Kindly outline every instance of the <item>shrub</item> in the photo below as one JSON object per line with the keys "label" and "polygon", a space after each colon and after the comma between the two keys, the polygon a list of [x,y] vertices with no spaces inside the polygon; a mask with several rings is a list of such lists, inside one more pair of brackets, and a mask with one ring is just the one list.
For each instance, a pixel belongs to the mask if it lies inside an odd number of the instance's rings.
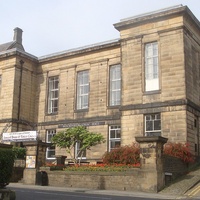
{"label": "shrub", "polygon": [[114,149],[110,152],[106,152],[103,156],[103,163],[106,164],[117,164],[115,163],[122,164],[138,164],[140,161],[140,155],[139,145],[137,143],[133,143],[133,145],[129,146],[125,146]]}
{"label": "shrub", "polygon": [[179,158],[180,159],[184,162],[186,163],[190,163],[194,162],[195,159],[190,150],[190,147],[188,143],[182,144],[184,143],[167,143],[166,145],[165,143],[164,150],[164,154],[167,155]]}
{"label": "shrub", "polygon": [[12,173],[13,166],[14,162],[14,158],[15,156],[13,151],[11,150],[13,149],[0,149],[0,188],[2,188],[9,184],[9,181],[11,177]]}
{"label": "shrub", "polygon": [[15,157],[15,159],[24,159],[26,154],[26,149],[21,147],[13,147],[12,149],[14,153]]}

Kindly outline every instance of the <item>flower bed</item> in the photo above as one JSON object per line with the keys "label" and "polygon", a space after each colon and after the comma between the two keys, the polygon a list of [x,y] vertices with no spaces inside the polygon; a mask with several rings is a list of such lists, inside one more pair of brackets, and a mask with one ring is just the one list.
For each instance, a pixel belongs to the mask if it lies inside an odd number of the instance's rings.
{"label": "flower bed", "polygon": [[121,164],[114,164],[110,165],[108,164],[104,164],[80,165],[69,165],[65,166],[63,165],[49,164],[49,163],[44,166],[40,167],[40,170],[43,171],[64,170],[62,171],[76,171],[99,172],[120,172],[127,171],[131,169],[140,167],[140,165],[139,163],[135,164],[127,164],[129,165]]}
{"label": "flower bed", "polygon": [[96,171],[103,172],[118,172],[127,171],[131,169],[132,168],[140,167],[140,166],[139,162],[138,164],[127,164],[129,165],[121,164],[115,164],[111,165],[105,164],[87,165],[80,165],[68,166],[63,170],[68,171],[93,171],[98,172]]}

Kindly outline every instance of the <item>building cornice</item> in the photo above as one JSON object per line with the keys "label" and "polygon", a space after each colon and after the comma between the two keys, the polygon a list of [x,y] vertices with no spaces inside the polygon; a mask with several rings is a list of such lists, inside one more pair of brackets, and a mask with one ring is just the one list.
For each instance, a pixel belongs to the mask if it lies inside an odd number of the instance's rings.
{"label": "building cornice", "polygon": [[14,48],[12,49],[0,52],[0,59],[2,58],[6,58],[12,56],[16,56],[16,55],[27,58],[28,59],[33,61],[38,62],[38,58],[35,56],[24,51],[17,48]]}
{"label": "building cornice", "polygon": [[148,22],[159,19],[160,18],[165,18],[171,16],[178,15],[182,15],[186,14],[190,16],[197,26],[200,28],[200,23],[199,21],[190,10],[187,6],[178,5],[178,6],[171,7],[167,8],[152,12],[147,13],[140,15],[134,16],[129,18],[123,19],[118,23],[114,24],[114,27],[119,31],[126,29],[130,27],[136,26],[136,25]]}

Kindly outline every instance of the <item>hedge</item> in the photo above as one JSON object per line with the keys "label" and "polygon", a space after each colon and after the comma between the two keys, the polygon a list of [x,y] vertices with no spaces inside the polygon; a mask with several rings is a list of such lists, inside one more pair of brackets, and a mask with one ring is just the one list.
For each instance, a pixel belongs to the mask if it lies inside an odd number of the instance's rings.
{"label": "hedge", "polygon": [[13,168],[15,155],[12,149],[10,149],[0,148],[0,188],[4,188],[5,186],[9,184],[9,181],[12,175],[12,170]]}

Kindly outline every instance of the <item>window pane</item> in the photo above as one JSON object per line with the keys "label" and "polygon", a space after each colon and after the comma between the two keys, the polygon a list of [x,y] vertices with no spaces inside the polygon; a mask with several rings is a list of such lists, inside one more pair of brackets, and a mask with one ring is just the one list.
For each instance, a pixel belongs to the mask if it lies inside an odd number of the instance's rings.
{"label": "window pane", "polygon": [[156,120],[155,122],[154,120],[154,130],[161,130],[161,124],[160,120]]}
{"label": "window pane", "polygon": [[54,101],[53,102],[53,106],[54,112],[56,112],[58,107],[58,101],[56,100]]}
{"label": "window pane", "polygon": [[119,141],[112,141],[111,144],[111,149],[119,148],[121,144],[121,142]]}
{"label": "window pane", "polygon": [[110,144],[110,148],[113,149],[115,148],[115,141],[111,141]]}
{"label": "window pane", "polygon": [[89,92],[89,88],[88,85],[84,87],[83,88],[83,94],[87,94]]}
{"label": "window pane", "polygon": [[54,135],[49,134],[48,137],[47,142],[50,143],[53,136]]}
{"label": "window pane", "polygon": [[156,114],[155,117],[157,119],[161,119],[160,114]]}
{"label": "window pane", "polygon": [[113,81],[112,84],[111,88],[112,87],[111,89],[114,90],[120,90],[121,88],[121,81]]}
{"label": "window pane", "polygon": [[110,138],[115,138],[115,130],[111,130],[110,134]]}
{"label": "window pane", "polygon": [[153,130],[153,125],[152,121],[146,121],[146,131],[150,131]]}
{"label": "window pane", "polygon": [[54,92],[54,98],[58,98],[58,90],[57,90],[55,91]]}
{"label": "window pane", "polygon": [[157,43],[153,43],[153,55],[155,55],[155,57],[158,53],[158,47]]}
{"label": "window pane", "polygon": [[117,130],[116,133],[116,138],[121,138],[121,130]]}

